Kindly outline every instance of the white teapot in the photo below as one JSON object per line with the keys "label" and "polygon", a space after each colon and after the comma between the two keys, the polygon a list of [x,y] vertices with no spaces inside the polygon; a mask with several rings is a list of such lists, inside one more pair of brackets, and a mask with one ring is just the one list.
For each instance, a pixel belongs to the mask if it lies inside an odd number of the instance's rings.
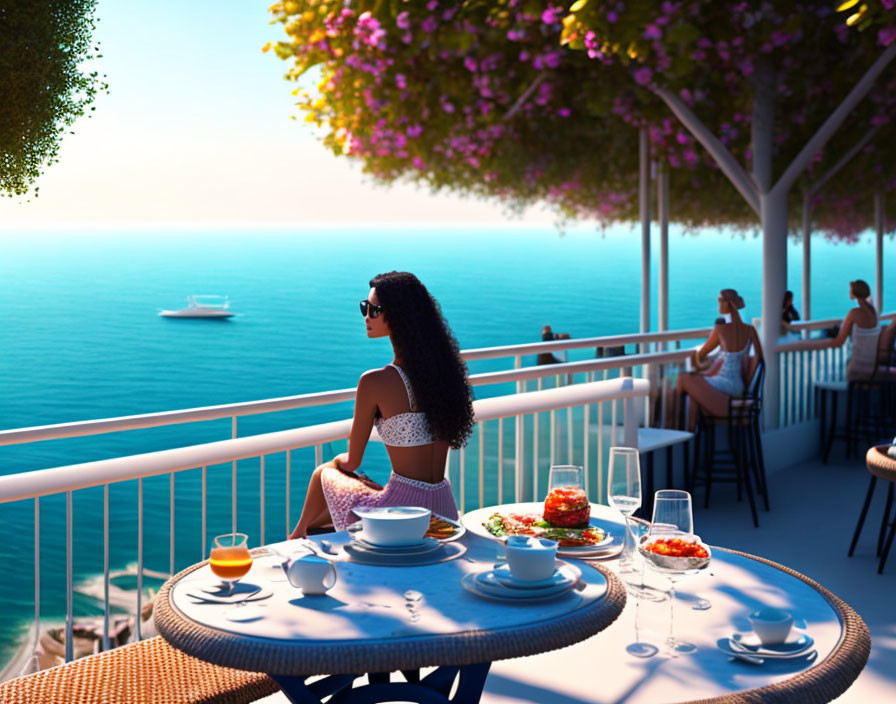
{"label": "white teapot", "polygon": [[283,562],[282,567],[291,585],[302,590],[304,595],[322,595],[336,584],[337,578],[336,568],[331,562],[312,553],[298,553]]}

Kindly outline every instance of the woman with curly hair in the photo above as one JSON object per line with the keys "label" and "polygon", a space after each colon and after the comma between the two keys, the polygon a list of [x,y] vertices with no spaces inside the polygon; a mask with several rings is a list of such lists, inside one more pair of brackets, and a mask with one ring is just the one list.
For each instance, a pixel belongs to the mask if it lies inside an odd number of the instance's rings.
{"label": "woman with curly hair", "polygon": [[[443,319],[439,305],[413,273],[389,272],[372,278],[368,297],[360,303],[369,339],[389,336],[395,354],[391,364],[362,374],[358,384],[348,452],[317,468],[310,479],[302,515],[289,538],[304,537],[308,530],[332,522],[336,530],[342,530],[356,520],[351,508],[360,506],[416,505],[453,519],[458,515],[451,488],[445,475],[448,449],[463,447],[473,428],[472,394],[456,340]],[[383,489],[358,471],[371,431],[375,425],[385,445],[392,465],[392,474]]]}

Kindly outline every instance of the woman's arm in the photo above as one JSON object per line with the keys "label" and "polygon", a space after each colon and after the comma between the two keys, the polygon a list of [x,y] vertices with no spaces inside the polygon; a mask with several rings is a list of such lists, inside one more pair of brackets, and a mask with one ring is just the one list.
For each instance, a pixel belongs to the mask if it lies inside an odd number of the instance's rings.
{"label": "woman's arm", "polygon": [[696,369],[703,369],[708,366],[701,361],[714,349],[719,346],[719,336],[717,331],[714,327],[709,337],[704,345],[694,353],[694,364]]}
{"label": "woman's arm", "polygon": [[855,309],[851,309],[848,313],[843,321],[837,336],[833,339],[827,338],[804,340],[794,343],[790,349],[795,350],[804,350],[833,348],[842,346],[848,338],[854,322],[854,317]]}
{"label": "woman's arm", "polygon": [[334,461],[336,467],[353,472],[360,467],[364,452],[372,429],[378,406],[375,400],[376,396],[376,372],[372,371],[362,375],[357,386],[353,420],[349,440],[349,449],[347,454],[338,455]]}

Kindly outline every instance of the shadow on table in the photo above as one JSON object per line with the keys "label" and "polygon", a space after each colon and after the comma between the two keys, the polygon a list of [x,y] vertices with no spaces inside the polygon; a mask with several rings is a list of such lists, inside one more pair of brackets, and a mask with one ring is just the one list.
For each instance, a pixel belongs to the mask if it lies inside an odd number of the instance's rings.
{"label": "shadow on table", "polygon": [[[594,704],[594,699],[582,699],[545,686],[540,686],[499,675],[491,672],[486,682],[484,700],[490,694],[510,697],[535,704],[543,704],[549,702],[553,704]],[[631,688],[615,700],[614,704],[622,704],[637,694],[642,683],[647,682],[654,671],[662,666],[666,659],[661,657],[650,661],[639,661],[643,668],[645,676],[633,684]]]}
{"label": "shadow on table", "polygon": [[312,609],[316,611],[320,611],[329,612],[344,608],[349,607],[349,603],[333,597],[327,594],[317,595],[299,596],[293,599],[289,600],[289,604],[299,607]]}

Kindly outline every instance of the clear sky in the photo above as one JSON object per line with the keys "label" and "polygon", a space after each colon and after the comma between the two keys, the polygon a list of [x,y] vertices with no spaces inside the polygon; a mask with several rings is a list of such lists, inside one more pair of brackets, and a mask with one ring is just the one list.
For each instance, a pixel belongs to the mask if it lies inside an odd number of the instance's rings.
{"label": "clear sky", "polygon": [[[281,25],[269,25],[268,0],[99,0],[97,35],[103,55],[99,69],[108,75],[110,94],[98,96],[92,119],[82,118],[62,141],[58,164],[51,165],[39,181],[40,195],[36,200],[0,198],[0,230],[25,226],[106,225],[208,224],[242,226],[253,223],[292,226],[306,222],[505,222],[509,219],[499,204],[445,195],[434,196],[414,186],[378,187],[355,164],[326,152],[302,117],[294,121],[294,85],[282,78],[288,65],[260,48],[268,41],[285,37]],[[528,214],[526,222],[549,222],[553,218],[543,211]]]}

